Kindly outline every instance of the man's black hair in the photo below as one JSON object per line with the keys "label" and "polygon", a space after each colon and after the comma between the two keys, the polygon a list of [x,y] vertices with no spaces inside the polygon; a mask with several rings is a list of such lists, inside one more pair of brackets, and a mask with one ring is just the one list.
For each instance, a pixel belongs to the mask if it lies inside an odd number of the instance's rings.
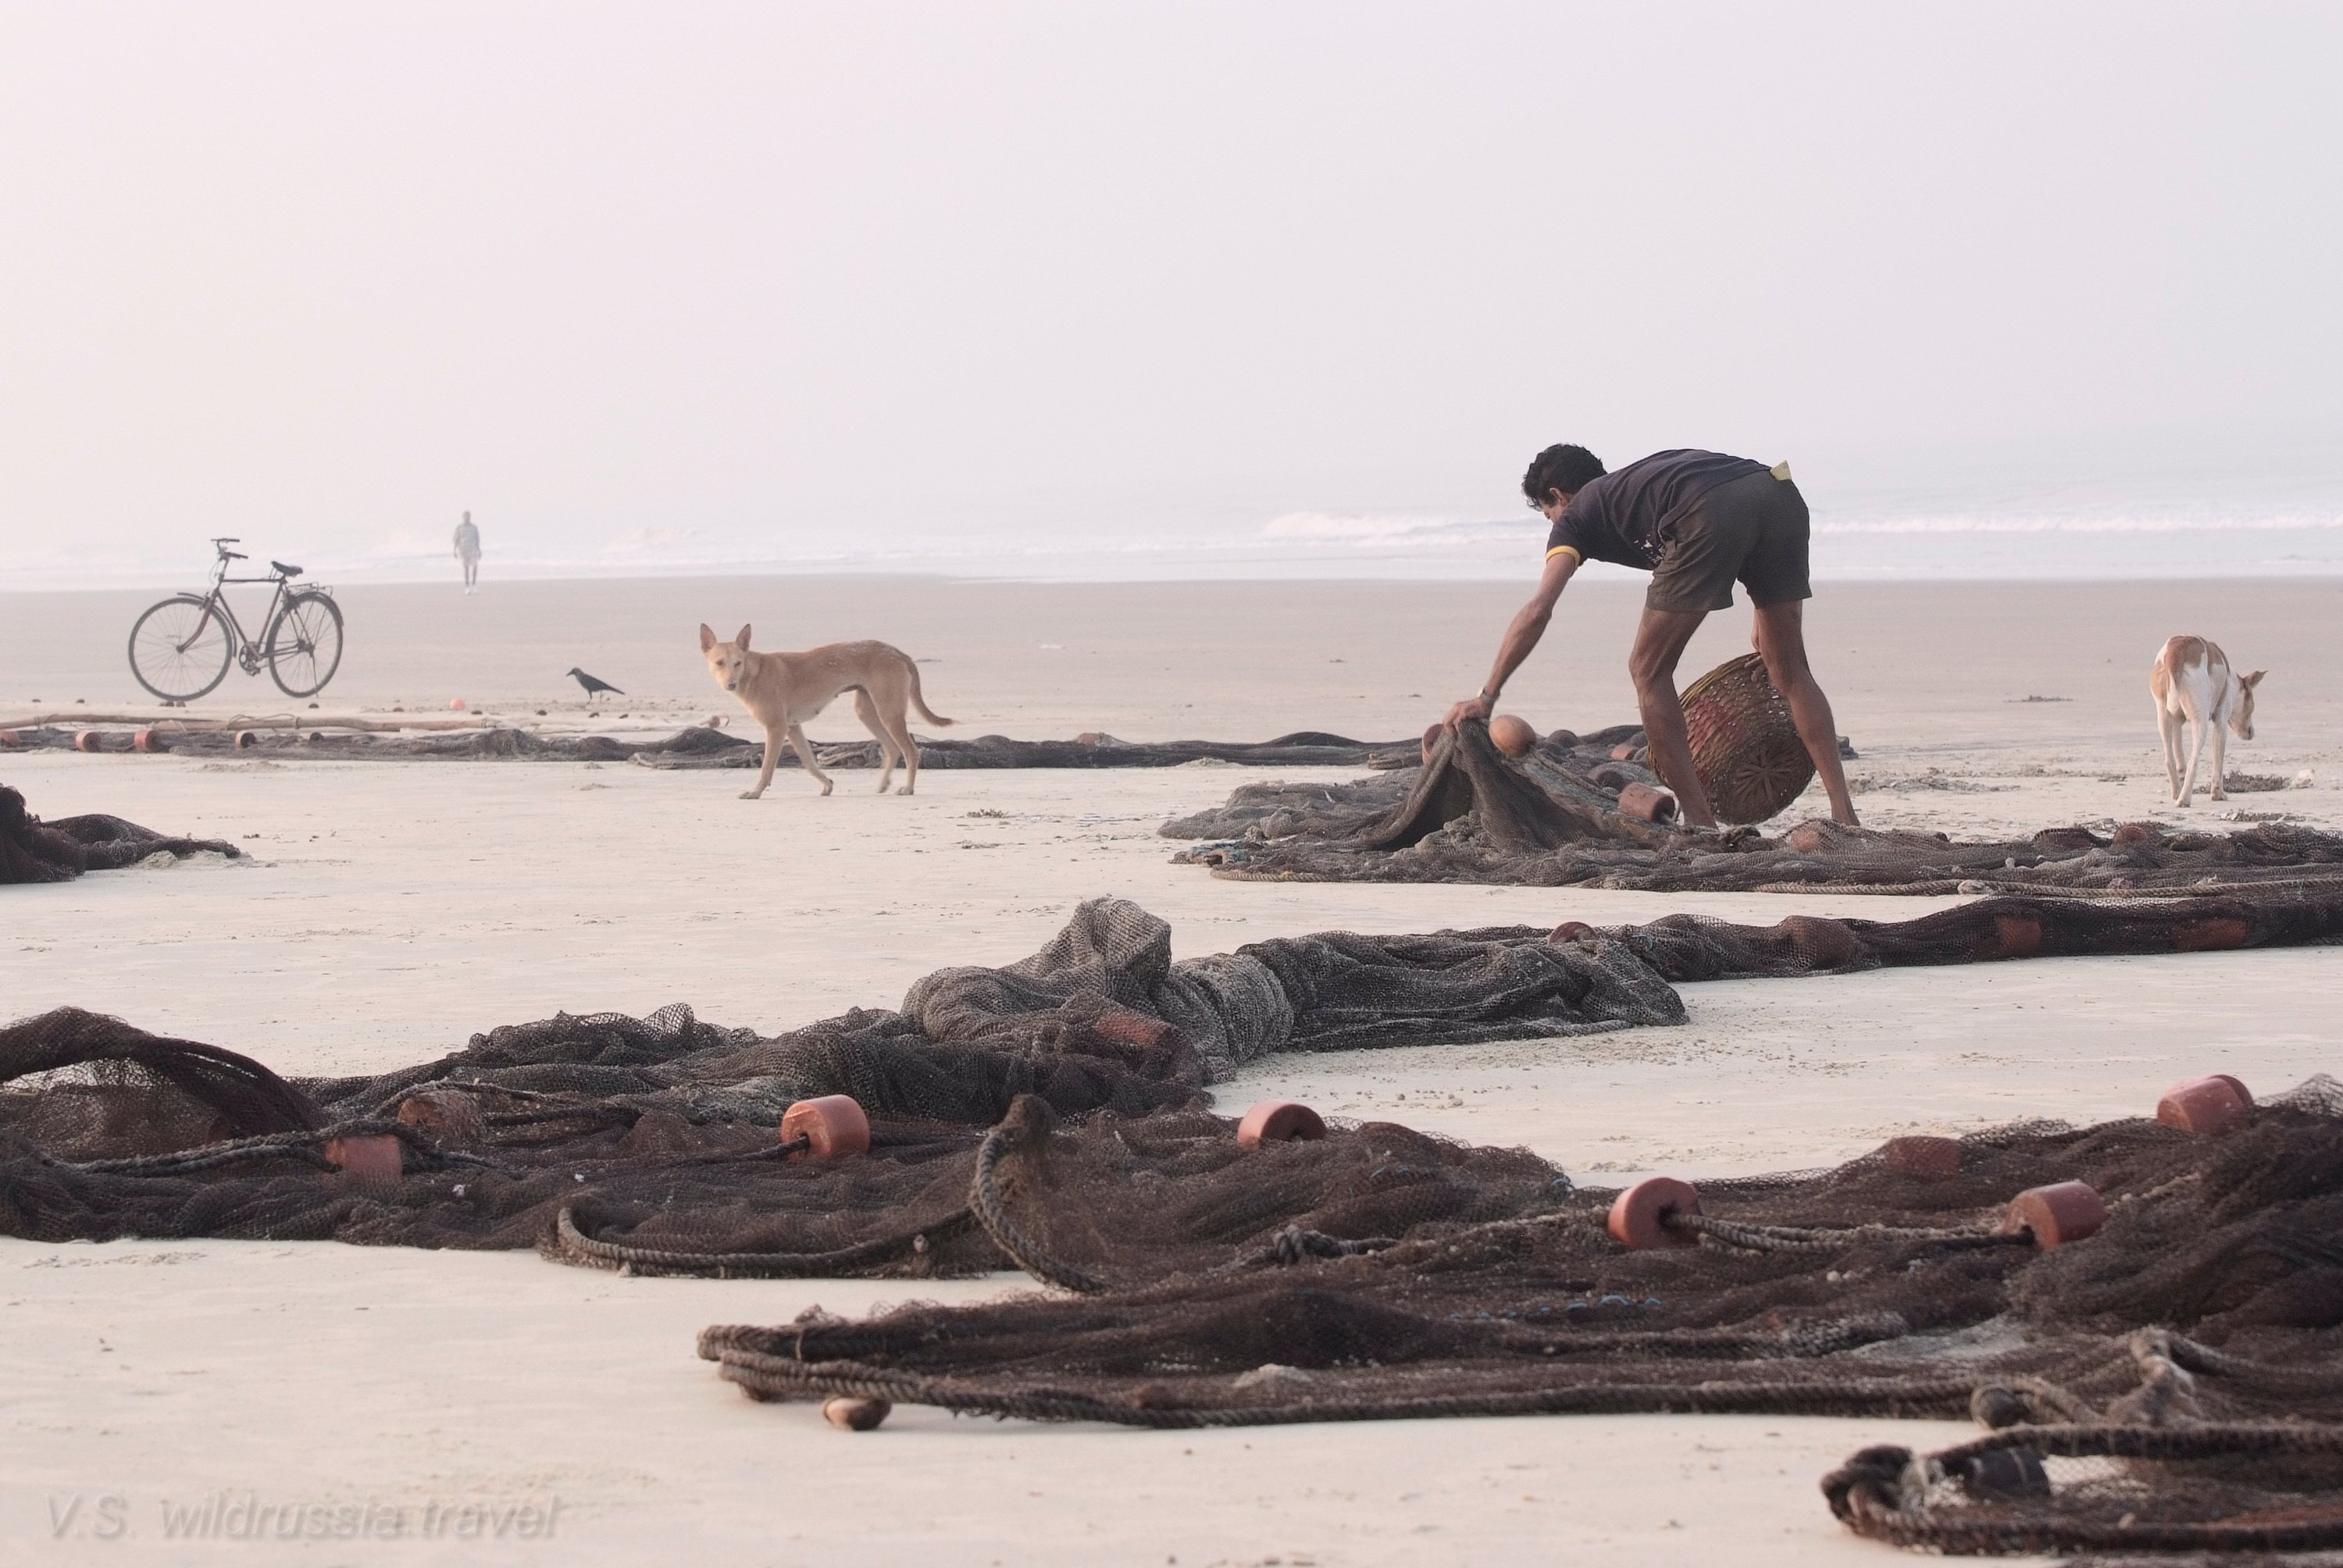
{"label": "man's black hair", "polygon": [[1555,444],[1538,453],[1523,477],[1523,490],[1532,508],[1544,506],[1551,491],[1572,497],[1587,483],[1607,472],[1602,463],[1585,447],[1572,444]]}

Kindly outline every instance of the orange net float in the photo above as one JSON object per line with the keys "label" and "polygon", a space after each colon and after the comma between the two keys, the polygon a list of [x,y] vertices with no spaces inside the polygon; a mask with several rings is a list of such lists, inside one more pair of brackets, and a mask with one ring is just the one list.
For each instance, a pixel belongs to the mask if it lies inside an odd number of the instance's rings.
{"label": "orange net float", "polygon": [[395,1135],[377,1132],[328,1139],[323,1149],[324,1155],[351,1185],[372,1191],[396,1190],[404,1175],[404,1154],[402,1141]]}
{"label": "orange net float", "polygon": [[1912,1135],[1894,1138],[1882,1147],[1882,1160],[1888,1169],[1908,1175],[1926,1177],[1946,1177],[1959,1173],[1964,1151],[1958,1140],[1939,1136]]}
{"label": "orange net float", "polygon": [[0,729],[0,748],[15,748],[22,745],[22,736],[17,730],[11,729]]}
{"label": "orange net float", "polygon": [[397,1110],[396,1120],[420,1131],[440,1147],[461,1150],[475,1148],[488,1141],[488,1129],[475,1099],[452,1088],[422,1089],[405,1097]]}
{"label": "orange net float", "polygon": [[1617,806],[1622,814],[1637,819],[1663,825],[1674,821],[1678,815],[1678,801],[1672,793],[1640,781],[1631,781],[1620,789]]}
{"label": "orange net float", "polygon": [[1265,1101],[1254,1104],[1239,1122],[1236,1136],[1241,1146],[1253,1149],[1264,1143],[1318,1141],[1326,1137],[1327,1130],[1322,1117],[1312,1108],[1298,1101]]}
{"label": "orange net float", "polygon": [[1779,920],[1775,928],[1787,941],[1798,959],[1815,970],[1836,970],[1855,963],[1861,952],[1854,933],[1840,919],[1791,914]]}
{"label": "orange net float", "polygon": [[2232,950],[2244,946],[2250,931],[2246,920],[2234,917],[2211,917],[2188,922],[2179,927],[2174,933],[2174,949],[2177,951]]}
{"label": "orange net float", "polygon": [[1671,1177],[1650,1177],[1620,1191],[1609,1212],[1605,1227],[1613,1238],[1630,1250],[1657,1250],[1697,1246],[1697,1234],[1671,1228],[1667,1222],[1672,1217],[1697,1215],[1702,1212],[1697,1191],[1689,1183]]}
{"label": "orange net float", "polygon": [[2041,955],[2044,940],[2044,931],[2040,919],[2028,915],[1996,914],[1994,918],[1992,934],[1980,939],[1974,951],[1975,958],[1981,961],[2029,959]]}
{"label": "orange net float", "polygon": [[2080,1181],[2069,1181],[2023,1191],[2009,1203],[1998,1233],[2008,1235],[2030,1233],[2036,1246],[2045,1251],[2086,1239],[2100,1231],[2107,1217],[2104,1201],[2094,1188]]}
{"label": "orange net float", "polygon": [[2255,1104],[2251,1093],[2238,1079],[2222,1073],[2185,1081],[2166,1089],[2157,1104],[2155,1116],[2157,1122],[2196,1136],[2215,1136],[2246,1123]]}
{"label": "orange net float", "polygon": [[1422,737],[1422,759],[1427,764],[1430,760],[1444,730],[1444,724],[1435,722],[1425,729]]}
{"label": "orange net float", "polygon": [[796,1102],[785,1112],[779,1131],[782,1145],[801,1144],[787,1157],[820,1159],[867,1153],[870,1146],[870,1127],[864,1111],[855,1100],[846,1095],[830,1095]]}
{"label": "orange net float", "polygon": [[1533,727],[1518,716],[1509,715],[1496,715],[1490,720],[1488,728],[1491,739],[1500,751],[1510,757],[1523,757],[1536,745],[1537,736]]}
{"label": "orange net float", "polygon": [[1561,944],[1593,936],[1596,930],[1585,922],[1575,920],[1565,920],[1555,927],[1547,939],[1549,943]]}
{"label": "orange net float", "polygon": [[248,749],[257,745],[259,737],[256,732],[249,729],[243,729],[236,732],[234,739],[234,747],[238,749]]}
{"label": "orange net float", "polygon": [[821,1406],[823,1417],[832,1425],[841,1430],[865,1432],[877,1429],[891,1412],[891,1402],[882,1398],[847,1396],[834,1396],[825,1401]]}
{"label": "orange net float", "polygon": [[1109,1007],[1088,1025],[1090,1032],[1100,1039],[1110,1042],[1151,1049],[1161,1044],[1174,1032],[1174,1026],[1164,1020],[1125,1008]]}
{"label": "orange net float", "polygon": [[85,729],[75,732],[73,744],[75,750],[86,753],[95,753],[101,750],[102,733],[94,729]]}
{"label": "orange net float", "polygon": [[166,752],[171,749],[167,735],[165,731],[152,728],[141,728],[135,731],[133,739],[133,749],[138,752],[154,754]]}

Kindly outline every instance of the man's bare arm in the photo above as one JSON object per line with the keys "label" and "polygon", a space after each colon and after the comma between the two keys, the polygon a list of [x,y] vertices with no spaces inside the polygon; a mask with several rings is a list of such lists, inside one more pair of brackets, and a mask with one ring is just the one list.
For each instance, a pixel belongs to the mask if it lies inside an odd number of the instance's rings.
{"label": "man's bare arm", "polygon": [[1453,706],[1444,721],[1452,728],[1466,717],[1487,720],[1493,711],[1493,702],[1507,681],[1535,648],[1548,626],[1562,592],[1580,564],[1575,555],[1564,550],[1548,558],[1535,591],[1510,622],[1502,639],[1490,676],[1480,695]]}

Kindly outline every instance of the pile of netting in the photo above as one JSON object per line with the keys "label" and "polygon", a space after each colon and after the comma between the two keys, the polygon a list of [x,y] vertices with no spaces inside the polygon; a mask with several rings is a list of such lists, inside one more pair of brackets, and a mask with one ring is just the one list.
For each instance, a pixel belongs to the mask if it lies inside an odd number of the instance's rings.
{"label": "pile of netting", "polygon": [[2343,893],[2137,900],[1993,898],[1901,923],[1795,916],[1761,929],[1679,914],[1640,926],[1292,938],[1174,963],[1165,926],[1127,901],[1092,900],[1044,949],[1017,964],[930,973],[893,1010],[860,1010],[772,1038],[705,1023],[679,1006],[646,1018],[568,1016],[490,1030],[452,1054],[383,1075],[287,1081],[239,1053],[65,1009],[0,1030],[0,1232],[38,1240],[217,1236],[539,1251],[564,1262],[657,1275],[940,1277],[1017,1268],[1064,1293],[707,1331],[700,1350],[755,1398],[830,1400],[841,1424],[867,1426],[904,1401],[973,1413],[1172,1427],[1445,1415],[1650,1411],[1977,1417],[1993,1435],[1934,1456],[1870,1449],[1826,1482],[1833,1507],[1865,1533],[1950,1551],[2342,1545],[2343,1383],[2343,1087],[2323,1079],[2258,1104],[2232,1079],[2196,1080],[2147,1118],[2078,1129],[2036,1121],[1955,1139],[1902,1139],[1828,1171],[1594,1190],[1528,1151],[1471,1146],[1387,1122],[1332,1126],[1301,1106],[1258,1106],[1237,1125],[1208,1110],[1203,1087],[1268,1052],[1566,1035],[1683,1020],[1676,982],[2063,955],[2184,952],[2343,940]]}
{"label": "pile of netting", "polygon": [[1604,756],[1592,737],[1544,744],[1517,759],[1497,750],[1484,726],[1470,720],[1438,739],[1423,763],[1350,784],[1243,785],[1222,807],[1163,823],[1163,837],[1207,840],[1173,857],[1232,879],[1495,883],[1674,891],[1867,891],[1914,894],[2052,892],[2089,897],[2232,889],[2343,888],[2343,837],[2298,826],[2265,822],[2227,834],[2168,829],[2151,822],[2127,823],[2105,835],[2079,826],[2053,828],[2016,840],[1957,842],[1940,833],[1852,829],[1816,819],[1771,838],[1750,827],[1703,833],[1644,820],[1619,809],[1624,793],[1654,778],[1639,761]]}
{"label": "pile of netting", "polygon": [[[772,1037],[709,1024],[679,1006],[648,1017],[568,1016],[488,1030],[455,1053],[385,1074],[287,1081],[245,1055],[66,1008],[0,1030],[0,1231],[36,1239],[217,1236],[498,1248],[540,1246],[571,1261],[702,1273],[937,1273],[1003,1267],[1017,1252],[974,1201],[985,1139],[1008,1135],[1013,1108],[1071,1124],[1060,1160],[1163,1184],[1145,1226],[1109,1225],[1126,1252],[1101,1278],[1188,1270],[1197,1246],[1222,1256],[1270,1244],[1290,1224],[1350,1240],[1406,1234],[1383,1194],[1447,1169],[1432,1216],[1503,1214],[1549,1198],[1553,1177],[1518,1153],[1417,1143],[1401,1172],[1379,1156],[1353,1169],[1314,1164],[1320,1185],[1262,1189],[1242,1170],[1212,1186],[1234,1149],[1204,1090],[1272,1053],[1571,1036],[1685,1020],[1679,982],[2037,957],[2213,950],[2333,941],[2343,935],[2343,895],[2155,900],[1986,900],[1900,923],[1795,916],[1764,928],[1679,914],[1634,927],[1511,928],[1392,937],[1324,932],[1173,962],[1167,925],[1124,900],[1090,900],[1044,949],[1015,964],[940,970],[915,982],[896,1010],[860,1009]],[[852,1103],[866,1159],[818,1159],[787,1134],[791,1116],[840,1097]],[[1374,1223],[1323,1220],[1350,1203]]]}
{"label": "pile of netting", "polygon": [[[186,728],[165,722],[136,732],[48,726],[9,731],[9,745],[26,749],[163,751],[320,760],[455,760],[511,759],[558,761],[630,761],[660,769],[742,769],[760,766],[763,738],[699,724],[657,739],[537,731],[500,725],[436,733],[366,732],[331,727]],[[1066,739],[1023,740],[993,734],[966,739],[918,738],[923,768],[948,769],[1165,768],[1200,762],[1257,766],[1387,767],[1415,760],[1417,740],[1369,742],[1318,731],[1299,731],[1262,742],[1190,740],[1132,742],[1091,731]],[[826,769],[879,768],[882,762],[876,739],[813,745],[818,762]]]}
{"label": "pile of netting", "polygon": [[[1665,1224],[1639,1239],[1618,1218],[1642,1193],[1577,1188],[1526,1159],[1501,1172],[1465,1164],[1453,1146],[1383,1123],[1243,1153],[1255,1192],[1322,1191],[1336,1170],[1386,1212],[1353,1216],[1325,1207],[1262,1246],[1225,1249],[1218,1265],[1121,1278],[1121,1234],[1159,1230],[1167,1185],[1143,1157],[1178,1147],[1141,1139],[1121,1154],[1031,1124],[1013,1140],[1030,1271],[1069,1292],[960,1306],[906,1305],[856,1322],[811,1312],[789,1325],[710,1327],[699,1352],[754,1398],[843,1401],[844,1424],[868,1425],[905,1402],[972,1414],[1172,1428],[1441,1416],[1648,1412],[1976,1418],[1993,1435],[1933,1456],[1867,1449],[1824,1483],[1831,1504],[1855,1530],[1901,1543],[1959,1552],[2343,1548],[2343,1086],[2324,1079],[2247,1111],[2218,1132],[2141,1119],[2082,1129],[2034,1121],[1955,1140],[1901,1140],[1833,1170],[1680,1187]],[[2075,1182],[2095,1193],[2093,1223],[2029,1206]],[[1387,1213],[1403,1193],[1434,1221],[1403,1229]],[[1502,1172],[1507,1202],[1484,1191]]]}
{"label": "pile of netting", "polygon": [[20,791],[0,785],[0,885],[65,881],[91,870],[124,869],[160,853],[180,858],[205,852],[236,858],[242,852],[229,842],[166,836],[109,814],[85,814],[45,822],[29,812]]}

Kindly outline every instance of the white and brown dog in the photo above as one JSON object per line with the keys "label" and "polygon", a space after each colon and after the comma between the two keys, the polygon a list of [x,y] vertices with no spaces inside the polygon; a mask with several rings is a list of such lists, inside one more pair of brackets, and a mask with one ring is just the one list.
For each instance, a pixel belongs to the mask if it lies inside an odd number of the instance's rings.
{"label": "white and brown dog", "polygon": [[898,648],[874,640],[830,644],[802,652],[756,652],[749,649],[750,628],[743,625],[736,639],[721,641],[707,624],[699,626],[699,642],[713,678],[760,721],[766,733],[761,771],[754,788],[743,793],[742,799],[758,799],[771,782],[781,741],[786,739],[826,797],[831,792],[831,779],[819,768],[801,728],[840,693],[853,691],[855,714],[879,741],[884,764],[877,789],[886,792],[900,754],[908,770],[899,795],[913,794],[920,756],[907,727],[907,706],[930,723],[948,727],[955,721],[931,712],[923,700],[916,662]]}
{"label": "white and brown dog", "polygon": [[[2206,638],[2178,635],[2168,639],[2153,661],[2150,682],[2175,805],[2187,807],[2194,789],[2197,768],[2209,734],[2212,744],[2210,799],[2225,800],[2225,727],[2245,741],[2254,738],[2255,689],[2268,672],[2259,669],[2239,678],[2233,670],[2221,648]],[[2194,726],[2194,738],[2184,774],[2180,756],[2180,736],[2184,722]]]}

